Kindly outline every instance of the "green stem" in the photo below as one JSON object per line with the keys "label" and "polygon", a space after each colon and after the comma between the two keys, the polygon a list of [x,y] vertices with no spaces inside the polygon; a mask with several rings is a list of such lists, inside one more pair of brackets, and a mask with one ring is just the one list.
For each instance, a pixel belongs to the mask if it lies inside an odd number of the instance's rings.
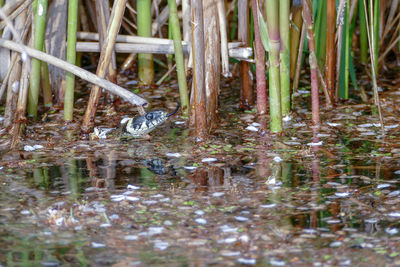
{"label": "green stem", "polygon": [[[151,22],[151,0],[137,0],[137,32],[138,36],[147,37],[152,37]],[[154,75],[153,54],[138,54],[138,73],[139,79],[142,83],[147,84],[152,84],[154,79]]]}
{"label": "green stem", "polygon": [[[37,117],[37,111],[39,92],[40,84],[41,62],[33,57],[32,62],[30,82],[30,88],[28,98],[28,115],[36,119]],[[45,33],[45,29],[47,12],[48,0],[35,0],[36,4],[34,23],[34,30],[35,28],[34,37],[34,48],[38,50],[42,50],[43,48]]]}
{"label": "green stem", "polygon": [[289,17],[290,15],[290,0],[281,0],[279,9],[280,15],[279,13],[280,22],[279,20],[280,34],[281,45],[280,56],[280,75],[281,97],[281,102],[282,116],[286,116],[289,115],[290,109],[290,47]]}
{"label": "green stem", "polygon": [[172,35],[174,42],[175,57],[176,65],[180,95],[180,99],[184,116],[188,116],[189,99],[185,71],[183,50],[181,40],[181,35],[178,15],[177,8],[175,0],[168,0],[168,5],[170,12],[169,18],[171,26],[172,31]]}
{"label": "green stem", "polygon": [[[67,46],[66,59],[69,63],[74,64],[76,63],[76,36],[77,32],[78,10],[78,0],[69,0],[68,13],[67,41]],[[74,89],[75,87],[75,75],[67,71],[66,76],[65,92],[64,101],[64,121],[71,121],[73,118]]]}
{"label": "green stem", "polygon": [[359,11],[360,39],[360,60],[362,64],[367,64],[368,56],[368,46],[367,33],[366,16],[365,12],[364,1],[359,0],[361,1],[358,2]]}

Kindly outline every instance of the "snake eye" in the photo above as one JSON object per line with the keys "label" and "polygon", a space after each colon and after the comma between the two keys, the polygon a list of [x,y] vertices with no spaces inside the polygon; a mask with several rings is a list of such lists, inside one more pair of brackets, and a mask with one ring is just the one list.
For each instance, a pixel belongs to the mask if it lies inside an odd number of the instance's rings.
{"label": "snake eye", "polygon": [[145,116],[147,120],[152,120],[153,118],[153,114],[151,113],[147,113]]}

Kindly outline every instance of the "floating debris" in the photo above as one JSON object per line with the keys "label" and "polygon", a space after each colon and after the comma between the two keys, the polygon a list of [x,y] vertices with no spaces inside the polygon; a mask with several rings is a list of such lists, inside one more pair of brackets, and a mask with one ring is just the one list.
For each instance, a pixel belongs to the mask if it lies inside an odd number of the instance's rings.
{"label": "floating debris", "polygon": [[222,192],[216,192],[211,195],[214,197],[220,197],[224,195],[226,193]]}
{"label": "floating debris", "polygon": [[44,146],[40,145],[35,145],[33,146],[29,145],[25,145],[24,148],[25,151],[29,152],[44,148]]}
{"label": "floating debris", "polygon": [[126,189],[137,190],[141,188],[138,186],[128,184],[127,187],[128,188]]}
{"label": "floating debris", "polygon": [[91,243],[91,244],[93,248],[102,248],[106,247],[106,245],[102,243],[94,242]]}
{"label": "floating debris", "polygon": [[204,225],[207,224],[207,220],[203,218],[196,218],[195,221],[196,223]]}
{"label": "floating debris", "polygon": [[249,131],[256,132],[260,131],[259,130],[257,127],[250,125],[245,128],[245,129]]}
{"label": "floating debris", "polygon": [[206,158],[202,159],[203,164],[204,163],[209,162],[215,162],[219,159],[215,158]]}
{"label": "floating debris", "polygon": [[184,169],[189,170],[195,170],[198,168],[195,166],[184,166]]}
{"label": "floating debris", "polygon": [[166,156],[169,157],[173,157],[178,158],[182,156],[180,153],[166,153]]}
{"label": "floating debris", "polygon": [[379,184],[377,185],[377,189],[381,189],[386,188],[391,186],[391,184],[384,183],[386,184]]}
{"label": "floating debris", "polygon": [[274,161],[278,163],[283,161],[283,159],[281,157],[277,156],[276,155],[273,159],[273,161]]}
{"label": "floating debris", "polygon": [[245,222],[250,220],[246,217],[240,216],[235,216],[235,220],[239,221],[240,222]]}
{"label": "floating debris", "polygon": [[322,146],[323,145],[323,141],[318,141],[320,142],[312,142],[306,144],[309,146]]}
{"label": "floating debris", "polygon": [[388,214],[388,216],[393,217],[398,217],[396,218],[400,217],[400,212],[392,212]]}
{"label": "floating debris", "polygon": [[244,264],[253,265],[257,263],[257,260],[255,259],[250,259],[252,258],[248,259],[244,258],[239,258],[237,261],[240,263]]}
{"label": "floating debris", "polygon": [[342,126],[342,123],[338,123],[328,122],[326,124],[329,126],[333,127],[337,127]]}

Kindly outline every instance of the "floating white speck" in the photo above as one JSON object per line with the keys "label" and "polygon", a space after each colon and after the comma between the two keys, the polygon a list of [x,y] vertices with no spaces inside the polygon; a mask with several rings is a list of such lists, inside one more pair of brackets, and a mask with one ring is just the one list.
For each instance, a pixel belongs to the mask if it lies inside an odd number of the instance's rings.
{"label": "floating white speck", "polygon": [[109,216],[110,220],[116,220],[120,219],[120,216],[117,214],[113,214]]}
{"label": "floating white speck", "polygon": [[242,242],[246,243],[250,241],[250,239],[248,235],[244,234],[245,235],[241,235],[239,238]]}
{"label": "floating white speck", "polygon": [[125,200],[126,196],[122,195],[112,195],[110,196],[112,201],[117,202],[119,202]]}
{"label": "floating white speck", "polygon": [[224,225],[220,227],[221,231],[225,233],[237,232],[238,230],[238,228],[234,228],[227,225]]}
{"label": "floating white speck", "polygon": [[237,241],[237,238],[235,237],[229,237],[225,239],[224,238],[224,243],[228,244],[233,243]]}
{"label": "floating white speck", "polygon": [[24,146],[24,150],[30,152],[36,150],[36,148],[34,146],[26,145]]}
{"label": "floating white speck", "polygon": [[162,227],[149,227],[148,235],[152,236],[153,235],[161,234],[164,230],[166,228]]}
{"label": "floating white speck", "polygon": [[297,90],[298,93],[303,94],[307,94],[311,92],[307,90],[306,90]]}
{"label": "floating white speck", "polygon": [[41,149],[45,147],[41,145],[40,145],[34,145],[33,148],[36,149]]}
{"label": "floating white speck", "polygon": [[95,127],[94,130],[94,135],[98,137],[100,139],[105,139],[107,138],[107,134],[113,130],[113,128],[101,128]]}
{"label": "floating white speck", "polygon": [[330,245],[330,247],[338,247],[342,245],[342,242],[340,241],[334,241],[336,242],[332,242]]}
{"label": "floating white speck", "polygon": [[161,198],[164,196],[161,194],[157,194],[150,197],[154,198]]}
{"label": "floating white speck", "polygon": [[391,197],[400,195],[400,190],[396,190],[391,192],[387,195]]}
{"label": "floating white speck", "polygon": [[394,235],[400,232],[399,231],[397,228],[391,228],[389,227],[385,229],[385,232],[391,235]]}
{"label": "floating white speck", "polygon": [[21,54],[21,58],[22,62],[25,62],[27,60],[28,56],[26,52],[22,52]]}
{"label": "floating white speck", "polygon": [[276,177],[275,176],[271,176],[267,178],[266,184],[271,185],[276,185]]}
{"label": "floating white speck", "polygon": [[245,128],[245,129],[249,131],[258,132],[259,129],[257,127],[250,125]]}
{"label": "floating white speck", "polygon": [[274,161],[278,163],[283,161],[283,159],[281,157],[277,156],[276,155],[273,159],[273,161]]}
{"label": "floating white speck", "polygon": [[271,265],[274,266],[285,266],[286,264],[286,262],[282,260],[275,259],[271,259],[270,262]]}
{"label": "floating white speck", "polygon": [[262,125],[260,123],[254,122],[248,125],[250,125],[255,127],[259,127]]}
{"label": "floating white speck", "polygon": [[245,222],[249,220],[247,217],[239,216],[235,216],[235,220],[239,221],[240,222]]}
{"label": "floating white speck", "polygon": [[292,141],[285,141],[284,144],[289,145],[300,145],[301,143],[300,142]]}
{"label": "floating white speck", "polygon": [[101,248],[106,247],[105,244],[96,242],[92,242],[91,244],[93,248]]}
{"label": "floating white speck", "polygon": [[126,200],[133,202],[135,202],[139,200],[139,198],[138,197],[130,196],[126,196]]}
{"label": "floating white speck", "polygon": [[136,190],[141,188],[138,186],[136,186],[128,184],[127,187],[127,189]]}
{"label": "floating white speck", "polygon": [[168,248],[169,247],[169,243],[165,241],[157,240],[152,241],[154,242],[154,248],[161,250],[164,250]]}
{"label": "floating white speck", "polygon": [[333,127],[337,127],[342,125],[342,123],[339,123],[327,122],[327,125]]}
{"label": "floating white speck", "polygon": [[358,127],[364,128],[371,127],[374,125],[371,123],[367,123],[365,124],[358,125]]}
{"label": "floating white speck", "polygon": [[264,209],[273,208],[277,206],[277,204],[276,203],[272,203],[270,204],[266,204],[260,205],[260,208],[266,208]]}
{"label": "floating white speck", "polygon": [[342,222],[340,220],[336,219],[330,219],[326,221],[328,224],[336,224]]}
{"label": "floating white speck", "polygon": [[111,224],[107,223],[102,223],[104,224],[100,224],[101,229],[102,228],[106,228],[111,227]]}
{"label": "floating white speck", "polygon": [[158,201],[152,200],[147,200],[142,202],[144,203],[142,204],[149,205],[153,205],[158,203]]}
{"label": "floating white speck", "polygon": [[373,224],[378,222],[378,219],[374,218],[368,218],[370,219],[365,219],[364,221],[365,223],[369,223]]}
{"label": "floating white speck", "polygon": [[136,241],[140,238],[136,235],[128,235],[123,238],[126,240],[132,241]]}
{"label": "floating white speck", "polygon": [[228,257],[232,257],[239,256],[241,253],[238,251],[233,251],[223,250],[220,252],[221,256]]}
{"label": "floating white speck", "polygon": [[316,234],[317,232],[317,230],[308,228],[304,228],[302,231],[307,234]]}
{"label": "floating white speck", "polygon": [[309,146],[322,146],[323,145],[323,141],[319,141],[321,142],[313,142],[306,144]]}
{"label": "floating white speck", "polygon": [[293,127],[302,127],[306,126],[306,124],[302,122],[300,123],[295,123],[294,122]]}
{"label": "floating white speck", "polygon": [[206,163],[207,162],[214,162],[218,160],[217,158],[206,158],[202,159],[202,162]]}
{"label": "floating white speck", "polygon": [[291,121],[292,117],[291,119],[291,116],[288,115],[284,117],[283,116],[282,121],[286,122]]}
{"label": "floating white speck", "polygon": [[391,184],[385,183],[383,184],[379,184],[377,185],[377,189],[381,189],[386,188],[391,186]]}
{"label": "floating white speck", "polygon": [[164,198],[163,198],[158,201],[162,202],[169,202],[170,200],[170,198],[168,197]]}
{"label": "floating white speck", "polygon": [[226,193],[222,192],[216,192],[211,195],[214,197],[220,197],[224,195]]}
{"label": "floating white speck", "polygon": [[127,85],[137,85],[138,83],[139,82],[135,80],[132,80],[128,81],[124,84]]}
{"label": "floating white speck", "polygon": [[207,223],[207,220],[202,218],[196,218],[195,221],[196,223],[201,224],[203,225]]}
{"label": "floating white speck", "polygon": [[400,212],[392,212],[388,214],[388,216],[393,217],[400,217]]}
{"label": "floating white speck", "polygon": [[196,210],[194,213],[199,216],[201,216],[205,214],[206,213],[202,210]]}
{"label": "floating white speck", "polygon": [[396,124],[392,125],[388,125],[384,126],[384,128],[389,129],[397,128],[399,125],[400,124]]}
{"label": "floating white speck", "polygon": [[375,132],[368,131],[370,132],[364,132],[360,133],[360,135],[367,136],[377,135],[376,134]]}
{"label": "floating white speck", "polygon": [[169,157],[173,157],[178,158],[182,156],[180,153],[166,153],[166,156]]}
{"label": "floating white speck", "polygon": [[328,134],[319,133],[318,132],[317,137],[329,137],[332,135]]}
{"label": "floating white speck", "polygon": [[28,210],[23,210],[19,213],[23,215],[29,215],[30,213],[30,211]]}
{"label": "floating white speck", "polygon": [[257,263],[257,260],[255,259],[249,259],[243,258],[239,258],[237,261],[240,263],[244,264],[253,265]]}
{"label": "floating white speck", "polygon": [[335,192],[335,196],[340,197],[346,197],[350,195],[348,192]]}
{"label": "floating white speck", "polygon": [[393,173],[395,174],[400,174],[400,170],[398,170]]}
{"label": "floating white speck", "polygon": [[183,121],[175,121],[176,126],[177,125],[181,125],[186,123]]}
{"label": "floating white speck", "polygon": [[189,170],[194,170],[198,168],[195,166],[184,166],[184,169]]}

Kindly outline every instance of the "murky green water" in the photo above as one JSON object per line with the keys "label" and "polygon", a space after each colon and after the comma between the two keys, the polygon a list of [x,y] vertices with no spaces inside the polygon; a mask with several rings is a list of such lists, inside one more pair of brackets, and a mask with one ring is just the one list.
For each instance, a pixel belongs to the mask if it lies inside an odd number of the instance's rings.
{"label": "murky green water", "polygon": [[[186,266],[201,265],[312,266],[392,266],[400,264],[400,149],[398,117],[385,116],[387,134],[383,143],[376,116],[361,116],[366,107],[348,106],[346,111],[338,110],[324,115],[324,123],[318,136],[313,137],[312,130],[301,121],[288,122],[286,136],[269,138],[251,130],[258,129],[253,113],[223,114],[220,128],[207,144],[198,145],[190,138],[184,124],[174,124],[179,118],[174,119],[155,131],[151,141],[135,141],[121,142],[112,136],[105,140],[83,141],[75,134],[68,138],[57,132],[57,115],[44,126],[33,127],[27,130],[37,135],[23,141],[20,151],[3,151],[0,167],[0,266],[61,266],[65,265],[118,266]],[[43,144],[34,151],[25,151],[23,145]],[[299,115],[308,117],[308,112],[299,110]]]}

